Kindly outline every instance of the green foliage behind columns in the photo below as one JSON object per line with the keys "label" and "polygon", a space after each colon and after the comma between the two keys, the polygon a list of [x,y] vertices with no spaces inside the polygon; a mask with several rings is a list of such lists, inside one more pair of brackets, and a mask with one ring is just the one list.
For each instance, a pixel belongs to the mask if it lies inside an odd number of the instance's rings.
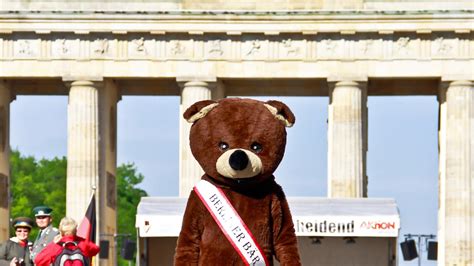
{"label": "green foliage behind columns", "polygon": [[[138,172],[136,167],[132,162],[127,164],[123,164],[118,167],[116,172],[117,180],[118,208],[117,216],[118,230],[118,234],[131,234],[131,240],[137,241],[135,222],[135,218],[138,204],[141,198],[147,196],[147,193],[143,190],[136,187],[138,185],[143,181],[144,177],[141,173]],[[129,265],[127,261],[123,260],[118,253],[118,265]],[[118,251],[121,249],[123,239],[119,238],[118,241],[119,246]],[[133,266],[136,261],[132,261]]]}
{"label": "green foliage behind columns", "polygon": [[[11,170],[11,217],[26,216],[33,218],[32,208],[38,205],[47,205],[53,208],[53,224],[57,227],[61,218],[65,216],[66,210],[66,189],[67,161],[66,157],[49,159],[44,159],[38,160],[32,156],[23,155],[17,150],[12,150],[10,158]],[[136,241],[135,218],[138,204],[141,197],[148,196],[145,191],[136,187],[143,181],[144,176],[138,172],[136,166],[132,163],[127,163],[117,167],[116,177],[117,181],[118,209],[117,218],[118,234],[131,234],[131,239]],[[35,240],[38,231],[37,228],[34,228],[29,240]],[[119,265],[128,265],[128,261],[125,261],[119,257]],[[122,237],[118,239],[119,251],[122,243]]]}
{"label": "green foliage behind columns", "polygon": [[[53,210],[53,224],[57,227],[61,218],[65,216],[66,178],[67,161],[65,157],[59,158],[37,160],[32,156],[21,155],[19,151],[13,150],[10,157],[11,171],[11,201],[11,217],[26,216],[34,218],[32,210],[35,206],[42,205],[50,206]],[[37,230],[35,227],[30,238],[33,240],[36,238]]]}

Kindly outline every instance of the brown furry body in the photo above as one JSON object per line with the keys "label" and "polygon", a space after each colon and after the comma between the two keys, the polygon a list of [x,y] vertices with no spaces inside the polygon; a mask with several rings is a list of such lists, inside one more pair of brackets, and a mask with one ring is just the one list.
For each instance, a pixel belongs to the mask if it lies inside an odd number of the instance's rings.
{"label": "brown furry body", "polygon": [[[275,182],[273,173],[283,157],[286,141],[286,133],[284,124],[280,121],[259,101],[243,99],[226,99],[219,101],[219,105],[207,113],[192,125],[190,137],[190,143],[193,154],[201,165],[206,173],[202,178],[221,188],[227,198],[251,232],[271,265],[273,261],[273,255],[283,265],[300,265],[297,243],[290,211],[284,194],[280,186]],[[199,198],[196,193],[192,191],[187,204],[181,232],[178,240],[175,257],[175,265],[246,265],[234,249]],[[224,141],[230,148],[249,151],[256,142],[260,145],[261,149],[253,150],[261,162],[262,170],[250,178],[229,178],[221,175],[216,168],[216,161],[225,152],[219,145]],[[271,102],[286,119],[293,123],[294,116],[285,105],[278,102]],[[184,116],[187,119],[212,102],[205,101],[196,103],[188,109]]]}

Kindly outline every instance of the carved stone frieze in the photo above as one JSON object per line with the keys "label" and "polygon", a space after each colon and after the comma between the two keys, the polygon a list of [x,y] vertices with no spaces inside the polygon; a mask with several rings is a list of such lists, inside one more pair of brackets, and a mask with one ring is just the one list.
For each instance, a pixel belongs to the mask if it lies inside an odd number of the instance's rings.
{"label": "carved stone frieze", "polygon": [[228,60],[232,58],[232,44],[231,40],[210,40],[205,42],[204,46],[205,52],[205,57],[206,59],[217,60]]}
{"label": "carved stone frieze", "polygon": [[420,41],[419,39],[411,39],[408,37],[399,37],[399,38],[395,40],[392,46],[392,58],[397,59],[415,59],[421,56],[419,47]]}
{"label": "carved stone frieze", "polygon": [[301,58],[302,59],[303,52],[305,48],[304,46],[304,42],[298,40],[298,41],[287,38],[289,39],[285,39],[280,42],[280,49],[279,58],[284,59],[297,59]]}
{"label": "carved stone frieze", "polygon": [[170,43],[170,51],[172,55],[183,55],[186,49],[184,45],[183,45],[181,41],[175,41]]}
{"label": "carved stone frieze", "polygon": [[443,37],[440,37],[435,39],[432,43],[432,52],[434,57],[453,56],[455,43],[455,40],[444,39]]}
{"label": "carved stone frieze", "polygon": [[153,51],[155,50],[154,45],[155,41],[153,40],[147,40],[143,37],[140,38],[131,40],[128,44],[128,56],[132,58],[146,58],[151,57],[154,55]]}
{"label": "carved stone frieze", "polygon": [[193,51],[195,50],[194,48],[196,43],[195,43],[191,40],[172,40],[166,43],[167,49],[167,53],[165,59],[189,60],[195,60]]}
{"label": "carved stone frieze", "polygon": [[106,39],[97,39],[93,42],[92,49],[93,54],[98,55],[102,55],[102,56],[107,54],[109,49],[109,41]]}
{"label": "carved stone frieze", "polygon": [[245,54],[247,56],[254,56],[260,54],[260,53],[262,49],[262,45],[260,41],[258,40],[255,40],[251,41],[247,50]]}
{"label": "carved stone frieze", "polygon": [[151,38],[143,37],[111,39],[105,38],[69,38],[49,36],[44,39],[10,39],[6,38],[0,39],[0,60],[32,59],[45,60],[77,59],[84,60],[92,59],[121,60],[143,59],[150,60],[229,60],[233,61],[250,60],[302,60],[306,61],[325,60],[362,60],[375,59],[379,60],[418,59],[427,60],[434,59],[467,58],[472,57],[473,40],[468,38],[461,39],[454,37],[433,37],[425,36],[421,38],[415,35],[409,36],[395,36],[391,38],[351,38],[351,39],[323,37],[319,38],[310,35],[302,39],[295,39],[282,36],[281,39],[249,39],[247,35],[240,38],[226,39],[219,38],[202,40],[184,39],[174,40],[164,35],[156,35]]}
{"label": "carved stone frieze", "polygon": [[224,54],[224,50],[223,49],[221,40],[213,40],[209,42],[210,46],[208,50],[208,54],[212,56],[217,56],[215,57],[221,56]]}
{"label": "carved stone frieze", "polygon": [[145,42],[143,37],[132,41],[133,45],[135,51],[142,54],[147,54],[147,49],[145,47]]}
{"label": "carved stone frieze", "polygon": [[14,43],[13,53],[14,57],[23,58],[33,58],[38,57],[38,56],[40,52],[40,40],[24,39],[19,39],[21,40],[16,40]]}
{"label": "carved stone frieze", "polygon": [[78,57],[79,53],[79,44],[77,40],[63,39],[57,39],[51,43],[51,52],[50,57],[55,58],[73,58]]}
{"label": "carved stone frieze", "polygon": [[345,59],[343,45],[343,40],[339,40],[323,39],[318,44],[318,58],[323,59],[336,59],[338,58]]}
{"label": "carved stone frieze", "polygon": [[241,47],[241,57],[245,60],[266,60],[270,59],[269,54],[269,44],[267,40],[250,40],[246,41],[243,41]]}
{"label": "carved stone frieze", "polygon": [[367,55],[375,50],[374,47],[374,45],[375,41],[371,39],[369,40],[365,40],[358,42],[361,44],[360,47],[360,54],[364,56],[368,56]]}

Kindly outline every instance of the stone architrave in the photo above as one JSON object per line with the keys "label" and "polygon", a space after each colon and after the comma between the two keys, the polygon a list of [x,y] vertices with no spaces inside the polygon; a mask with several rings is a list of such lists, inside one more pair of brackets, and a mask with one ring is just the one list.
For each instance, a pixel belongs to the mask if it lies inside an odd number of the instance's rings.
{"label": "stone architrave", "polygon": [[211,86],[215,87],[216,82],[215,78],[212,82],[199,80],[181,81],[184,79],[178,79],[181,89],[180,118],[180,144],[179,177],[179,197],[188,197],[196,182],[199,181],[204,172],[193,156],[189,144],[189,135],[191,124],[184,120],[182,115],[189,106],[198,101],[205,100],[212,100],[212,90]]}
{"label": "stone architrave", "polygon": [[0,80],[0,187],[0,243],[8,239],[9,235],[10,202],[9,201],[10,197],[9,193],[10,175],[10,164],[9,160],[10,156],[9,133],[9,125],[10,103],[12,99],[10,87],[8,85],[5,81]]}
{"label": "stone architrave", "polygon": [[328,116],[328,197],[344,197],[348,198],[359,197],[367,197],[367,191],[366,162],[367,140],[367,94],[365,82],[345,81],[338,81],[340,82],[330,83],[330,102]]}
{"label": "stone architrave", "polygon": [[102,86],[101,82],[95,82],[84,80],[79,80],[71,83],[69,94],[68,113],[68,152],[67,176],[66,211],[67,215],[80,222],[83,218],[91,197],[93,191],[99,184],[99,86]]}
{"label": "stone architrave", "polygon": [[462,80],[444,83],[439,96],[440,110],[439,155],[440,191],[439,199],[438,252],[438,259],[439,265],[472,265],[474,261],[474,188],[473,184],[474,172],[474,87],[471,81]]}

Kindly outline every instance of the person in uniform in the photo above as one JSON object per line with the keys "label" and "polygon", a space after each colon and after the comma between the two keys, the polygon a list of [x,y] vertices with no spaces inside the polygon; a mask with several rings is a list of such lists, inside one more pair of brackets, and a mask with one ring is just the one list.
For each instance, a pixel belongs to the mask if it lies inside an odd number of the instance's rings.
{"label": "person in uniform", "polygon": [[32,245],[28,240],[29,235],[33,226],[33,220],[27,217],[19,217],[14,219],[12,224],[15,231],[16,236],[11,238],[2,244],[0,246],[0,266],[33,266],[33,263],[30,257],[30,249]]}
{"label": "person in uniform", "polygon": [[36,239],[34,242],[33,247],[31,253],[31,258],[33,262],[35,258],[49,243],[51,243],[56,236],[59,235],[58,229],[53,227],[52,223],[53,219],[51,215],[53,210],[47,206],[36,206],[33,210],[35,217],[36,223],[40,230]]}

